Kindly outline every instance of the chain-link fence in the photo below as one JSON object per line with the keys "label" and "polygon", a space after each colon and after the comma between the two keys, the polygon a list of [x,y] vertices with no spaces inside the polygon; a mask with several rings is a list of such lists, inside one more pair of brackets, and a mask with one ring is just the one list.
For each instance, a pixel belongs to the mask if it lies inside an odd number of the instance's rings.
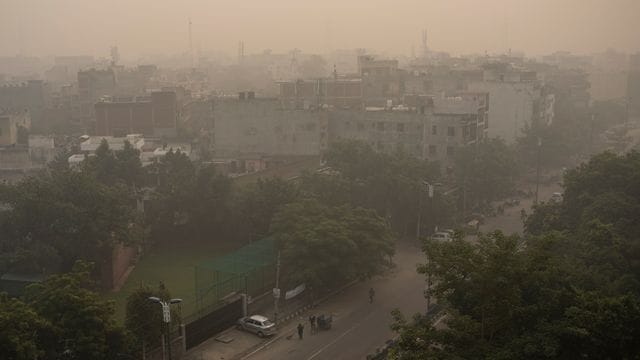
{"label": "chain-link fence", "polygon": [[256,296],[271,290],[275,281],[275,248],[273,239],[266,238],[245,246],[234,252],[214,259],[202,262],[195,267],[195,293],[196,309],[194,314],[184,314],[190,319],[198,318],[224,305],[225,301],[240,293],[244,293],[250,296]]}

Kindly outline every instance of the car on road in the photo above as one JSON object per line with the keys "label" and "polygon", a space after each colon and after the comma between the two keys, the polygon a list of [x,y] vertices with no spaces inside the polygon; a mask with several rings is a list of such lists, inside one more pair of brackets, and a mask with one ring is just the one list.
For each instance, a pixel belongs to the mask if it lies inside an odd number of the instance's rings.
{"label": "car on road", "polygon": [[560,192],[554,192],[551,197],[551,200],[555,202],[562,202],[563,198],[563,194]]}
{"label": "car on road", "polygon": [[448,232],[443,232],[445,231],[441,232],[437,232],[430,236],[432,237],[429,237],[433,240],[438,241],[451,241],[452,239],[452,237],[450,233]]}
{"label": "car on road", "polygon": [[251,332],[256,334],[260,337],[263,337],[273,335],[276,333],[276,327],[274,323],[264,316],[258,315],[251,315],[253,316],[244,317],[238,320],[237,324],[237,328],[243,330]]}

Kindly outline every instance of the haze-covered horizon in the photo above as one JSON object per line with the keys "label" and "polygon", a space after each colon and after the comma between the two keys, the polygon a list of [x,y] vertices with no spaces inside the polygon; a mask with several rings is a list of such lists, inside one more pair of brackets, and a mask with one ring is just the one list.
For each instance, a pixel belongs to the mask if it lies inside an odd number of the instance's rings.
{"label": "haze-covered horizon", "polygon": [[503,53],[511,49],[535,56],[561,50],[582,53],[599,52],[611,48],[627,52],[640,51],[637,35],[640,31],[640,22],[635,21],[640,11],[640,1],[632,0],[486,0],[481,2],[473,0],[406,0],[391,2],[378,0],[322,1],[313,6],[307,1],[285,0],[247,0],[240,2],[226,2],[199,0],[161,2],[142,0],[114,0],[107,2],[72,0],[47,1],[29,0],[0,0],[0,56],[22,55],[39,56],[84,54],[96,56],[108,56],[109,46],[118,46],[123,57],[128,58],[158,54],[186,53],[189,48],[188,22],[191,18],[194,52],[222,51],[231,55],[237,54],[238,41],[244,41],[246,54],[270,49],[280,53],[295,48],[312,53],[326,53],[334,49],[365,48],[395,54],[410,54],[412,48],[420,52],[422,29],[428,29],[428,42],[431,49],[455,54],[484,53]]}

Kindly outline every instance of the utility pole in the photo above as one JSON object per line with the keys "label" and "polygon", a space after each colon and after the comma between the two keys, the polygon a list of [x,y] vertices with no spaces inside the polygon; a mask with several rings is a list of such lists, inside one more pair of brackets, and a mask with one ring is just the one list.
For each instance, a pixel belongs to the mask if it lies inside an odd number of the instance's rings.
{"label": "utility pole", "polygon": [[534,204],[538,204],[539,187],[540,179],[540,173],[541,151],[542,141],[540,137],[538,137],[537,146],[537,161],[536,180],[536,184],[535,199]]}
{"label": "utility pole", "polygon": [[421,218],[422,198],[422,192],[420,187],[419,186],[418,197],[418,208],[417,215],[416,236],[416,240],[418,244],[420,243],[421,223]]}
{"label": "utility pole", "polygon": [[276,266],[276,272],[275,287],[273,292],[274,300],[274,322],[277,323],[278,319],[278,315],[279,309],[278,309],[280,294],[279,282],[280,274],[280,259],[281,253],[279,249],[277,253]]}

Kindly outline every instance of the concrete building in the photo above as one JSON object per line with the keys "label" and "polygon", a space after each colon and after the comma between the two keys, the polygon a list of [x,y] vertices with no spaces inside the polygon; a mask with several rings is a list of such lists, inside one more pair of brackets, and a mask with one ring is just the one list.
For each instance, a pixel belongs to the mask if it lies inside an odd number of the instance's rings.
{"label": "concrete building", "polygon": [[438,161],[444,167],[451,165],[459,148],[472,145],[481,141],[488,136],[488,111],[489,93],[468,92],[452,97],[438,97],[433,99],[433,106],[426,115],[423,157],[432,161]]}
{"label": "concrete building", "polygon": [[176,93],[169,91],[152,92],[150,97],[141,97],[111,98],[95,103],[96,125],[95,134],[101,136],[122,136],[133,133],[138,133],[150,136],[159,136],[176,137],[179,113]]}
{"label": "concrete building", "polygon": [[5,84],[0,87],[0,109],[28,109],[30,114],[31,120],[35,128],[39,128],[43,126],[44,113],[49,104],[49,92],[47,84],[41,80],[30,80],[25,82]]}
{"label": "concrete building", "polygon": [[215,101],[213,114],[214,128],[214,145],[216,157],[236,157],[241,154],[286,155],[317,155],[327,147],[327,112],[323,111],[293,110],[281,108],[279,99],[258,99],[244,95],[239,98],[231,99],[220,98]]}
{"label": "concrete building", "polygon": [[51,161],[55,158],[57,151],[55,147],[54,136],[33,135],[29,135],[28,140],[28,145],[30,160],[34,164],[44,165]]}
{"label": "concrete building", "polygon": [[362,90],[365,106],[371,106],[376,107],[394,105],[399,105],[405,90],[404,87],[404,78],[407,74],[406,70],[398,69],[398,60],[388,60],[376,59],[369,55],[362,55],[358,57],[358,75],[362,80]]}
{"label": "concrete building", "polygon": [[331,142],[347,139],[358,140],[369,143],[372,148],[382,152],[393,153],[397,151],[401,151],[419,158],[423,158],[424,130],[426,116],[408,108],[402,108],[395,110],[386,110],[382,108],[364,111],[338,110],[329,112],[329,137]]}
{"label": "concrete building", "polygon": [[515,69],[506,64],[490,64],[485,67],[483,81],[469,84],[468,89],[473,92],[489,93],[488,136],[493,137],[500,137],[508,143],[512,143],[521,135],[524,128],[539,118],[538,110],[542,101],[547,100],[542,94],[542,87],[536,76],[536,72]]}
{"label": "concrete building", "polygon": [[104,70],[91,69],[77,72],[78,90],[78,100],[80,104],[81,116],[86,120],[91,120],[94,116],[94,104],[103,97],[106,96],[114,95],[116,90],[116,80],[115,73],[112,68]]}
{"label": "concrete building", "polygon": [[325,78],[327,79],[309,80],[285,81],[279,82],[279,100],[281,109],[296,109],[300,110],[304,109],[328,107],[343,109],[363,109],[364,105],[363,82],[361,78]]}
{"label": "concrete building", "polygon": [[630,56],[629,69],[628,81],[627,96],[628,111],[630,116],[636,119],[640,119],[640,52]]}
{"label": "concrete building", "polygon": [[0,113],[0,146],[4,146],[27,145],[27,138],[26,135],[24,141],[21,145],[22,140],[20,137],[21,128],[27,131],[31,128],[31,120],[29,110],[23,110],[21,111],[5,111],[4,113]]}

